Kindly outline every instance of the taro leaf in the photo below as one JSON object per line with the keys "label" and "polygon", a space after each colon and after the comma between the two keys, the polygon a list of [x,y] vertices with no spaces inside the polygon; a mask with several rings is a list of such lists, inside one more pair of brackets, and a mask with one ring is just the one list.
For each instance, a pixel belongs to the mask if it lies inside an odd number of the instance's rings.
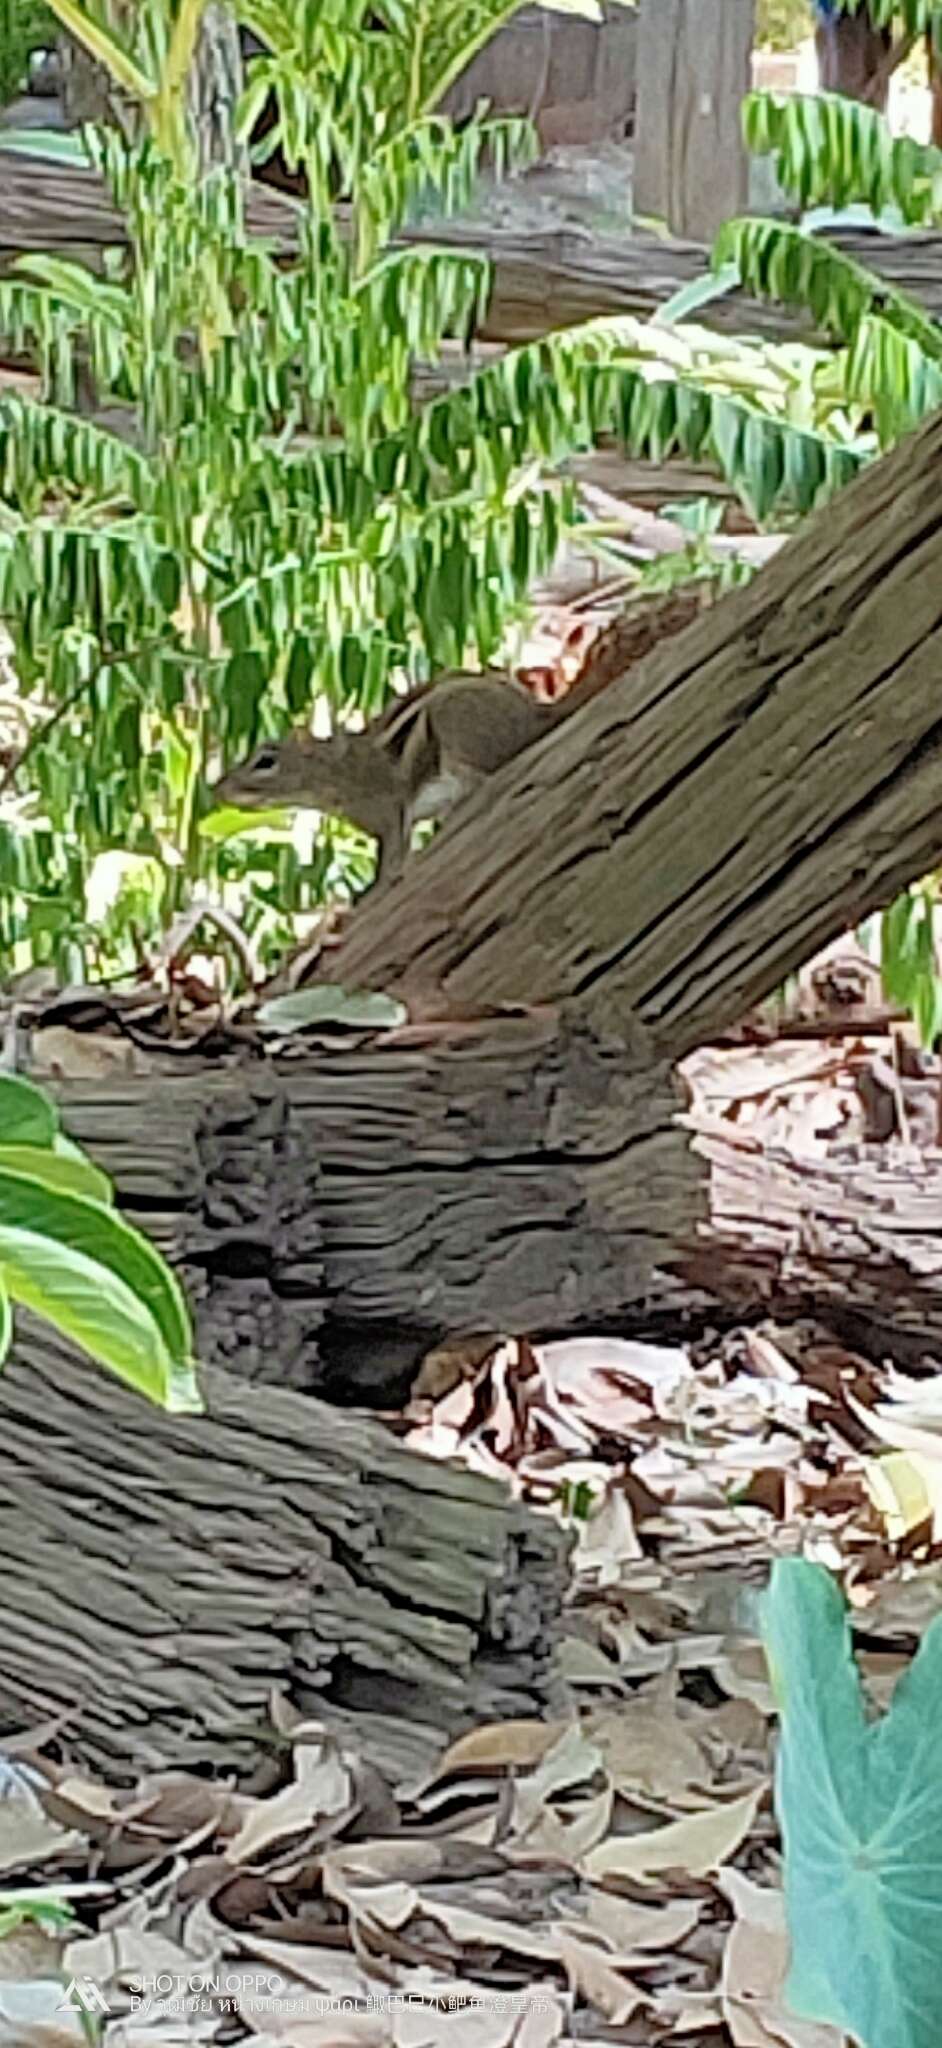
{"label": "taro leaf", "polygon": [[877,1719],[869,1715],[853,1656],[842,1594],[825,1569],[800,1560],[778,1560],[763,1605],[763,1634],[781,1719],[776,1778],[776,1806],[785,1849],[785,1894],[792,1962],[785,1995],[796,2014],[837,2025],[864,2048],[937,2048],[942,2038],[942,1775],[938,1761],[942,1732],[942,1616],[932,1623],[910,1668],[896,1687],[889,1712]]}
{"label": "taro leaf", "polygon": [[[116,1271],[83,1252],[33,1230],[0,1226],[0,1274],[14,1301],[53,1324],[56,1329],[138,1391],[170,1412],[200,1412],[201,1405],[189,1359],[170,1352],[151,1308]],[[113,1222],[107,1211],[98,1212],[104,1221]]]}
{"label": "taro leaf", "polygon": [[364,990],[348,991],[338,985],[324,984],[271,1000],[261,1006],[257,1014],[258,1021],[265,1030],[288,1033],[326,1024],[338,1024],[353,1028],[393,1028],[405,1022],[408,1014],[403,1004],[379,992]]}
{"label": "taro leaf", "polygon": [[53,1147],[59,1127],[58,1113],[53,1103],[32,1083],[17,1075],[0,1074],[0,1144]]}

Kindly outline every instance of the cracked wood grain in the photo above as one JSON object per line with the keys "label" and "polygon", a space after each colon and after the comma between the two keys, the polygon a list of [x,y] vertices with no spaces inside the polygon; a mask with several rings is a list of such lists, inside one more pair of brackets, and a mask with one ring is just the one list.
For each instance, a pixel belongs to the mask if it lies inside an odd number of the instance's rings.
{"label": "cracked wood grain", "polygon": [[365,902],[331,963],[331,979],[397,992],[424,1014],[469,1014],[489,1003],[603,1003],[606,1017],[630,1018],[660,1056],[678,1057],[731,1023],[835,935],[929,869],[942,848],[942,501],[939,496],[942,418],[936,418],[852,484],[786,545],[749,588],[733,594],[613,684],[561,728],[500,772],[411,863],[401,884]]}

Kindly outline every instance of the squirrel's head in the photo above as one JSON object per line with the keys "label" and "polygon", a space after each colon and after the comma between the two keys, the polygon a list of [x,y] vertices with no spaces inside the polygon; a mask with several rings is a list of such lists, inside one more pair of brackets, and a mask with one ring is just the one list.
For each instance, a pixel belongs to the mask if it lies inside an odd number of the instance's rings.
{"label": "squirrel's head", "polygon": [[213,786],[212,793],[217,802],[241,808],[276,808],[279,804],[304,805],[321,809],[334,791],[337,771],[342,772],[351,736],[340,733],[328,739],[316,739],[306,727],[299,727],[280,740],[264,740],[246,759],[235,766]]}

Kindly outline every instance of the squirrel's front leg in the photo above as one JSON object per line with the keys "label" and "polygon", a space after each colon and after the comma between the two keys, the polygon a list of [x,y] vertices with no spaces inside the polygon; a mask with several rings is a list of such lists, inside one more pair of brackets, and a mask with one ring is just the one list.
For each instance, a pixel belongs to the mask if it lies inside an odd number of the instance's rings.
{"label": "squirrel's front leg", "polygon": [[376,875],[374,886],[384,886],[396,880],[402,872],[408,847],[408,822],[405,807],[400,807],[391,812],[377,836],[378,846]]}

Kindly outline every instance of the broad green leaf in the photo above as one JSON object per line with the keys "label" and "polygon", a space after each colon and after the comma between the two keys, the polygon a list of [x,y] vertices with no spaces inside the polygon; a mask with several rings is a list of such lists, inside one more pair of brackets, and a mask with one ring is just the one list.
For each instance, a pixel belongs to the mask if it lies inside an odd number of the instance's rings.
{"label": "broad green leaf", "polygon": [[267,1030],[287,1033],[324,1024],[340,1024],[351,1027],[390,1028],[397,1027],[407,1020],[408,1013],[404,1005],[380,992],[355,990],[348,991],[338,985],[323,984],[269,1000],[257,1012],[258,1022]]}
{"label": "broad green leaf", "polygon": [[93,1166],[83,1150],[60,1132],[54,1140],[53,1150],[60,1158],[78,1163],[90,1171],[95,1177],[98,1183],[98,1192],[94,1198],[108,1206],[112,1204],[114,1199],[113,1185],[105,1174]]}
{"label": "broad green leaf", "polygon": [[0,1224],[0,1275],[14,1301],[51,1323],[62,1334],[141,1393],[171,1412],[201,1412],[201,1404],[189,1354],[173,1354],[167,1349],[160,1327],[143,1299],[111,1268],[76,1248],[35,1231]]}
{"label": "broad green leaf", "polygon": [[50,1099],[33,1083],[18,1075],[0,1073],[0,1144],[53,1147],[59,1127],[58,1111]]}
{"label": "broad green leaf", "polygon": [[135,1294],[158,1330],[169,1357],[182,1362],[192,1357],[193,1342],[189,1316],[179,1283],[153,1245],[112,1210],[83,1196],[41,1184],[32,1176],[0,1167],[0,1226],[43,1236],[111,1271],[122,1286]]}
{"label": "broad green leaf", "polygon": [[800,1560],[778,1560],[764,1601],[763,1632],[781,1719],[776,1778],[776,1806],[785,1849],[785,1892],[792,1958],[786,1997],[796,2014],[838,2026],[864,2048],[937,2048],[942,2036],[942,1973],[939,1966],[942,1917],[942,1777],[938,1762],[942,1733],[942,1616],[932,1623],[909,1670],[896,1687],[889,1712],[875,1719],[868,1715],[853,1655],[848,1619],[840,1590],[825,1569]]}
{"label": "broad green leaf", "polygon": [[109,1178],[80,1153],[62,1150],[62,1141],[57,1139],[52,1149],[29,1144],[11,1145],[0,1143],[0,1175],[9,1172],[27,1176],[48,1188],[74,1194],[108,1206],[113,1202],[113,1189]]}

